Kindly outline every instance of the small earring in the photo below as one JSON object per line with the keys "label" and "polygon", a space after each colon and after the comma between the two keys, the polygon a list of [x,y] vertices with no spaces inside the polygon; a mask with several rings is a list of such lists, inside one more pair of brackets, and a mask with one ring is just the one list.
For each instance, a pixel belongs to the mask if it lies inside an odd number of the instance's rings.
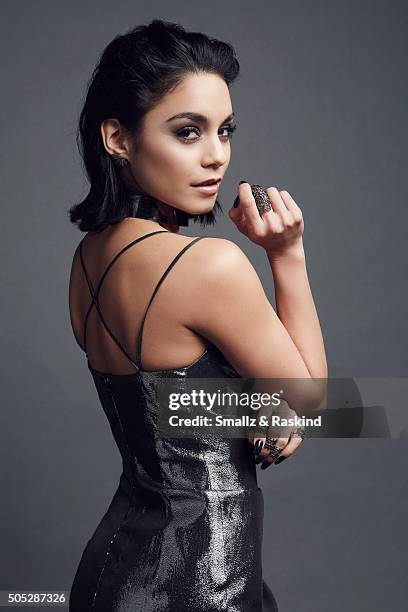
{"label": "small earring", "polygon": [[113,154],[111,156],[115,165],[122,167],[127,165],[129,164],[129,160],[126,158]]}

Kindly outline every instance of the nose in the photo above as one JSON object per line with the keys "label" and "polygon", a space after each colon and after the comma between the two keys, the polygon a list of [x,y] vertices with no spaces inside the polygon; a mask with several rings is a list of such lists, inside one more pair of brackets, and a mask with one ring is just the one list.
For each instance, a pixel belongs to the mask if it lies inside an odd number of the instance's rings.
{"label": "nose", "polygon": [[202,165],[205,166],[214,166],[218,167],[224,165],[228,160],[229,153],[229,149],[225,143],[221,142],[218,135],[207,140],[208,144],[204,153]]}

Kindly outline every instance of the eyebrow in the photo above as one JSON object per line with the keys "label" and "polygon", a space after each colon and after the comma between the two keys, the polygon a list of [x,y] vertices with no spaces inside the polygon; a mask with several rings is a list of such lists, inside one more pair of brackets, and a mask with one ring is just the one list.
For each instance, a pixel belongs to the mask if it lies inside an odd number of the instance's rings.
{"label": "eyebrow", "polygon": [[[205,116],[201,114],[190,112],[183,112],[177,114],[166,120],[167,123],[176,119],[185,118],[187,118],[191,120],[206,123],[208,122],[208,118]],[[227,122],[231,120],[235,117],[235,113],[233,111],[228,117],[227,116],[223,122],[223,123]]]}

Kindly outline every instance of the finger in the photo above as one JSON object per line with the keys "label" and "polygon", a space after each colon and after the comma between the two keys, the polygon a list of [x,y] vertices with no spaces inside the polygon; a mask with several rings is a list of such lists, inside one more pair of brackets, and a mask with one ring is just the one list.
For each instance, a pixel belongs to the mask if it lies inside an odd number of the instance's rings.
{"label": "finger", "polygon": [[287,458],[291,456],[296,449],[300,444],[302,440],[301,438],[291,438],[288,443],[276,459],[266,457],[262,462],[261,467],[262,471],[268,467],[273,464],[279,464]]}
{"label": "finger", "polygon": [[280,463],[292,455],[295,450],[299,447],[303,440],[299,437],[300,438],[292,438],[290,442],[284,450],[283,452],[275,462],[275,465]]}
{"label": "finger", "polygon": [[303,218],[302,217],[302,212],[300,208],[288,191],[284,190],[283,190],[279,192],[281,197],[287,208],[289,210],[293,213],[295,220]]}
{"label": "finger", "polygon": [[[274,210],[271,202],[271,209],[260,213],[260,216],[265,225],[274,233],[280,233],[284,228],[281,217],[278,212]],[[269,199],[271,199],[269,195],[268,195]]]}
{"label": "finger", "polygon": [[260,436],[256,435],[256,433],[252,431],[251,431],[248,436],[247,438],[250,443],[254,446],[255,446],[256,442],[261,439]]}
{"label": "finger", "polygon": [[265,212],[261,213],[261,217],[264,223],[266,228],[270,230],[274,234],[281,234],[284,230],[284,225],[282,220],[278,213],[271,208],[270,210]]}
{"label": "finger", "polygon": [[[262,442],[261,449],[256,458],[256,463],[259,463],[264,460],[264,461],[273,462],[274,460],[272,456],[271,457],[271,452],[269,448],[264,448],[265,440],[266,442],[266,437],[257,438]],[[281,451],[285,448],[289,441],[289,437],[281,437],[277,438],[273,438],[275,446],[281,450]]]}
{"label": "finger", "polygon": [[303,441],[301,437],[291,437],[288,443],[280,454],[280,457],[285,457],[285,458],[293,454],[294,451],[301,445],[302,441]]}
{"label": "finger", "polygon": [[254,446],[254,454],[255,464],[259,464],[261,462],[265,460],[265,457],[261,454],[264,449],[263,450],[264,440],[263,438],[257,440]]}
{"label": "finger", "polygon": [[232,221],[236,224],[241,224],[244,220],[244,216],[243,212],[242,207],[240,207],[239,191],[239,187],[238,185],[237,194],[237,195],[234,201],[233,205],[229,211],[229,215]]}
{"label": "finger", "polygon": [[239,207],[244,215],[246,223],[251,225],[255,233],[257,232],[261,233],[263,229],[263,225],[262,220],[256,205],[255,199],[252,193],[251,187],[249,183],[242,183],[239,187],[239,200],[240,202]]}
{"label": "finger", "polygon": [[280,193],[276,187],[271,187],[266,190],[271,203],[273,209],[280,217],[286,226],[294,221],[292,211],[287,208],[285,202],[281,196]]}
{"label": "finger", "polygon": [[249,438],[249,441],[253,444],[254,448],[254,451],[255,455],[256,455],[262,451],[263,445],[265,442],[265,437],[262,437],[256,436],[252,438]]}
{"label": "finger", "polygon": [[230,216],[230,217],[239,231],[245,235],[247,234],[245,223],[245,218],[242,212],[239,212],[238,214]]}
{"label": "finger", "polygon": [[237,226],[243,223],[244,219],[244,215],[242,210],[239,205],[236,208],[232,207],[229,211],[229,216],[230,218]]}

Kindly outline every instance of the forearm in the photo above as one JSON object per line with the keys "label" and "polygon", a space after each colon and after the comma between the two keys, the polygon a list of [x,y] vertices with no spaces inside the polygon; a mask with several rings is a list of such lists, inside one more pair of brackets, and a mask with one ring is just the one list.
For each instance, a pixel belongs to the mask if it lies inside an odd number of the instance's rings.
{"label": "forearm", "polygon": [[302,243],[297,247],[281,256],[266,251],[274,279],[275,295],[277,314],[294,342],[312,378],[327,378],[328,370],[322,333],[307,274],[305,254]]}

